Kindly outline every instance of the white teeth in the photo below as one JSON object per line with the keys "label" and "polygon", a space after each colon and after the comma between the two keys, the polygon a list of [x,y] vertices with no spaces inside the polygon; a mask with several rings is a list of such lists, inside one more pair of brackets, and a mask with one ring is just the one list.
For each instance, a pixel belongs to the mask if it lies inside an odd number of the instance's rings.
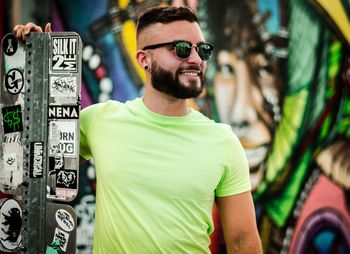
{"label": "white teeth", "polygon": [[267,147],[263,146],[256,148],[244,148],[249,162],[249,166],[252,167],[254,167],[261,163],[265,158],[267,154]]}
{"label": "white teeth", "polygon": [[190,76],[198,76],[198,73],[194,72],[184,72],[181,74],[185,75]]}

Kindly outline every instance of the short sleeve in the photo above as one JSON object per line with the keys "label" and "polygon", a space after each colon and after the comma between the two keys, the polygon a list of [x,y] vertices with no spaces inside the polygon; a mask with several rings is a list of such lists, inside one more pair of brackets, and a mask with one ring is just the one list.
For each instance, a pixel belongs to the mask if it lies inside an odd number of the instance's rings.
{"label": "short sleeve", "polygon": [[238,138],[230,130],[231,134],[228,139],[229,142],[227,144],[224,152],[226,157],[225,159],[226,163],[223,164],[223,172],[222,177],[217,187],[215,192],[216,196],[221,197],[233,195],[245,192],[251,190],[251,186],[249,174],[249,166],[247,158],[244,150]]}
{"label": "short sleeve", "polygon": [[90,135],[92,127],[100,111],[104,104],[105,103],[97,103],[99,104],[94,104],[87,107],[82,110],[80,114],[80,156],[87,160],[90,159],[91,155],[91,151],[89,145]]}

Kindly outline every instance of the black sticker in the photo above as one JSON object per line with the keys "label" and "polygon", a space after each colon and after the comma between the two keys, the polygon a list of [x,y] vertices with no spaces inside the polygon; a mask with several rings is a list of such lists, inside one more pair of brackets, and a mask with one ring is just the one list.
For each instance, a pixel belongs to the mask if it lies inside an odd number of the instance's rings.
{"label": "black sticker", "polygon": [[55,174],[56,174],[57,169],[58,170],[62,170],[64,167],[64,160],[62,156],[53,156],[55,157],[50,156],[49,159],[49,172],[51,172]]}
{"label": "black sticker", "polygon": [[7,199],[1,204],[0,211],[0,241],[2,246],[7,250],[11,250],[11,252],[18,247],[20,243],[22,238],[20,232],[21,234],[22,222],[22,211],[20,206],[17,201],[11,199]]}
{"label": "black sticker", "polygon": [[51,119],[78,119],[79,117],[79,106],[73,105],[61,105],[59,106],[55,105],[51,106],[53,105],[49,106],[48,114],[48,118]]}
{"label": "black sticker", "polygon": [[64,188],[73,189],[77,189],[77,171],[75,170],[71,170],[66,169],[62,170],[57,170],[56,181],[57,179],[56,186],[58,188]]}
{"label": "black sticker", "polygon": [[55,72],[68,72],[66,71],[77,72],[78,70],[78,56],[77,58],[78,50],[78,42],[79,44],[78,36],[74,36],[58,37],[53,36],[51,41],[52,45],[52,49],[51,70]]}
{"label": "black sticker", "polygon": [[43,176],[44,156],[44,147],[43,142],[31,142],[30,149],[30,168],[29,170],[31,179],[32,178],[42,178]]}
{"label": "black sticker", "polygon": [[51,157],[50,155],[49,160],[49,168],[47,176],[47,190],[48,194],[52,195],[56,195],[56,191],[57,173],[61,170],[63,170],[64,162],[63,157],[59,156]]}
{"label": "black sticker", "polygon": [[3,125],[4,131],[5,134],[19,131],[23,131],[22,113],[20,105],[14,105],[16,106],[6,107],[2,108],[3,121]]}
{"label": "black sticker", "polygon": [[17,69],[12,69],[8,71],[5,77],[5,87],[8,92],[15,95],[16,94],[17,94],[22,90],[24,83],[23,75],[21,71]]}
{"label": "black sticker", "polygon": [[10,56],[14,55],[17,51],[18,45],[18,41],[15,35],[13,34],[8,34],[4,37],[2,45],[2,50],[6,55]]}

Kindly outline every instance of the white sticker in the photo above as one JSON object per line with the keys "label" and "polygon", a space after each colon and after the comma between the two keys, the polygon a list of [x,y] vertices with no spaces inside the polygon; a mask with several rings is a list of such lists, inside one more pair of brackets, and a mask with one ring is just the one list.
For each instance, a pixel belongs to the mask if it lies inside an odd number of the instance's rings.
{"label": "white sticker", "polygon": [[54,156],[61,153],[64,157],[77,157],[77,136],[76,121],[49,121],[49,155]]}
{"label": "white sticker", "polygon": [[60,227],[64,230],[69,232],[73,230],[74,228],[74,221],[72,215],[67,211],[63,209],[60,209],[56,211],[55,217],[56,221]]}
{"label": "white sticker", "polygon": [[76,77],[69,77],[51,76],[50,79],[50,96],[53,97],[73,97],[77,96],[77,86]]}
{"label": "white sticker", "polygon": [[4,160],[5,170],[10,171],[14,171],[18,169],[17,166],[17,157],[16,153],[6,153],[8,154],[4,154]]}
{"label": "white sticker", "polygon": [[6,144],[11,144],[13,143],[17,144],[21,146],[21,134],[19,133],[10,133],[8,134],[3,137],[3,143]]}
{"label": "white sticker", "polygon": [[50,121],[49,124],[49,155],[55,155],[60,153],[59,148],[59,139],[60,133],[59,126],[54,121]]}
{"label": "white sticker", "polygon": [[55,230],[54,239],[53,237],[53,242],[59,242],[60,249],[65,252],[66,252],[67,247],[69,238],[69,233],[65,232],[66,231],[61,230],[58,228],[56,228]]}

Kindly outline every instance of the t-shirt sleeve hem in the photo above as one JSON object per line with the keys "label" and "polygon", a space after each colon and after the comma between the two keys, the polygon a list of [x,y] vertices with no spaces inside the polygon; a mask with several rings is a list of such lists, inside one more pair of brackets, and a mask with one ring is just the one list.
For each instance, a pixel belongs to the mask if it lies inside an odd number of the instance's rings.
{"label": "t-shirt sleeve hem", "polygon": [[216,192],[215,196],[218,197],[223,197],[235,195],[243,193],[249,191],[251,191],[251,186],[246,186],[244,187],[243,187],[239,189],[234,190],[230,190],[224,191]]}
{"label": "t-shirt sleeve hem", "polygon": [[82,152],[81,150],[80,152],[80,156],[86,160],[89,160],[92,156],[90,154]]}

